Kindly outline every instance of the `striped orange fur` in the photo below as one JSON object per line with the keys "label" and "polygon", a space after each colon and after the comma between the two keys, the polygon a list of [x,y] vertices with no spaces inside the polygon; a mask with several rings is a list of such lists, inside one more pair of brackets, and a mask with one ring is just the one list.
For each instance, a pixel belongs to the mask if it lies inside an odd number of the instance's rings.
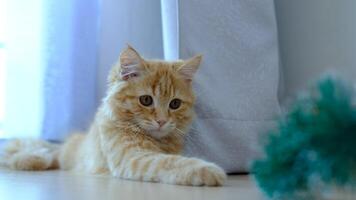
{"label": "striped orange fur", "polygon": [[191,83],[194,74],[198,68],[202,56],[197,56],[185,61],[181,60],[170,62],[144,59],[130,46],[121,53],[119,63],[112,68],[109,76],[107,96],[103,100],[88,134],[73,134],[61,147],[56,148],[51,144],[41,141],[15,140],[10,142],[6,148],[5,163],[11,168],[21,170],[42,170],[58,167],[65,170],[73,170],[90,173],[106,173],[116,177],[127,179],[186,185],[198,185],[217,186],[222,185],[226,177],[224,171],[215,164],[200,159],[184,157],[180,155],[183,145],[183,139],[194,117],[193,107],[195,98]]}

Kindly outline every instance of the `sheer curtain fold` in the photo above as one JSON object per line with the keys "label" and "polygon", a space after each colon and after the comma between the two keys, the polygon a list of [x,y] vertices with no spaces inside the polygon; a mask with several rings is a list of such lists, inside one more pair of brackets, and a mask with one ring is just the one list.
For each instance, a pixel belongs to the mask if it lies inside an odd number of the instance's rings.
{"label": "sheer curtain fold", "polygon": [[42,137],[46,139],[59,140],[63,139],[67,135],[74,131],[83,131],[88,127],[97,106],[96,97],[97,38],[98,32],[99,14],[98,1],[94,0],[77,0],[75,1],[51,1],[44,5],[47,9],[45,15],[45,23],[47,28],[45,42],[47,49],[44,56],[46,63],[45,67],[44,86],[44,97],[45,101],[44,108],[44,117],[42,125]]}

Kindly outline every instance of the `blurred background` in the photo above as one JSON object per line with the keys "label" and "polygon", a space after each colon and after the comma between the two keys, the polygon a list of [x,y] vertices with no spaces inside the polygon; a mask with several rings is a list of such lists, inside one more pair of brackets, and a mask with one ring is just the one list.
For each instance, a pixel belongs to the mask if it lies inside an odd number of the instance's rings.
{"label": "blurred background", "polygon": [[[105,93],[107,73],[118,57],[120,51],[128,42],[146,57],[172,60],[179,58],[179,32],[178,14],[185,16],[180,12],[177,0],[71,0],[58,1],[46,0],[0,0],[0,138],[21,137],[42,137],[46,139],[61,140],[71,131],[85,130],[94,116],[95,111]],[[280,79],[279,98],[281,104],[299,90],[306,87],[307,83],[326,70],[334,70],[352,79],[356,76],[356,11],[356,0],[305,0],[293,1],[275,0],[274,4],[278,35]]]}

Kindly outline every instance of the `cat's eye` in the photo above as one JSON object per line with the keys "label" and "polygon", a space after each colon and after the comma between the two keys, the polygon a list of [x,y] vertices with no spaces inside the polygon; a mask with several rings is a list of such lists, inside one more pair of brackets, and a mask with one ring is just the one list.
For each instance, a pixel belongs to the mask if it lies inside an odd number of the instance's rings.
{"label": "cat's eye", "polygon": [[153,104],[153,98],[149,95],[143,95],[139,97],[139,99],[140,103],[144,106],[149,106]]}
{"label": "cat's eye", "polygon": [[181,104],[181,100],[179,99],[174,99],[170,102],[169,107],[174,110],[179,108]]}

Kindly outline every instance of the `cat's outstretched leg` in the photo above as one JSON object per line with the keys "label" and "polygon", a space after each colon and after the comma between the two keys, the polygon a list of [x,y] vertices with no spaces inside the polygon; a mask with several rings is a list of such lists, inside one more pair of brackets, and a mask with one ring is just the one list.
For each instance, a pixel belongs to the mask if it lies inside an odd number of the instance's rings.
{"label": "cat's outstretched leg", "polygon": [[130,142],[123,142],[126,138],[114,137],[106,143],[102,145],[102,149],[106,156],[109,169],[113,176],[126,179],[147,181],[168,183],[170,184],[189,185],[200,186],[204,185],[209,186],[219,186],[223,184],[226,178],[226,175],[223,169],[212,163],[195,158],[189,158],[178,155],[160,153],[159,149],[155,149],[155,145],[147,140],[143,141],[126,140]]}
{"label": "cat's outstretched leg", "polygon": [[202,185],[211,186],[222,186],[226,178],[226,174],[221,168],[214,164],[195,158],[189,158],[177,155],[170,155],[158,153],[146,153],[138,151],[139,152],[132,152],[130,156],[123,160],[121,165],[114,172],[117,176],[128,179],[149,181],[183,185],[204,186]]}

